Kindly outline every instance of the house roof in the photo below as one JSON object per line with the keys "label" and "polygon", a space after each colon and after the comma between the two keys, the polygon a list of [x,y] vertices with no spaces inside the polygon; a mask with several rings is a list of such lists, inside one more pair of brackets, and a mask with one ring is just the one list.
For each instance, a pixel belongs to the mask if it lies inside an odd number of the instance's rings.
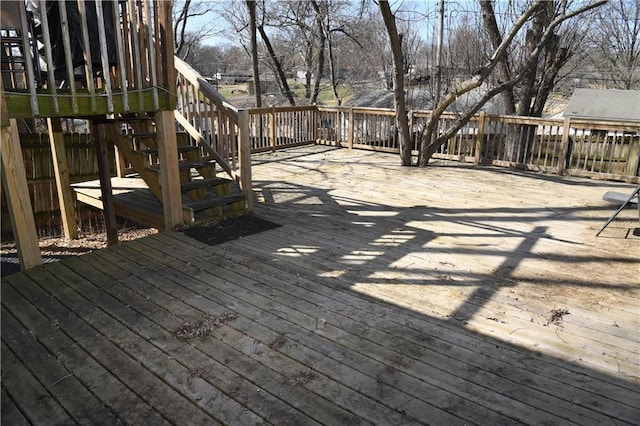
{"label": "house roof", "polygon": [[[394,109],[394,98],[393,91],[381,89],[369,89],[361,91],[343,104],[347,106],[385,108]],[[433,109],[433,101],[431,91],[425,87],[414,87],[407,91],[406,101],[409,108],[425,110]],[[468,109],[475,104],[484,93],[486,89],[482,87],[459,96],[456,101],[446,110],[450,112],[459,112]],[[488,102],[480,109],[490,114],[505,114],[503,103],[499,95]]]}
{"label": "house roof", "polygon": [[611,89],[604,90],[598,89],[583,89],[576,89],[570,99],[564,114],[565,117],[604,120],[619,120],[640,122],[640,91]]}

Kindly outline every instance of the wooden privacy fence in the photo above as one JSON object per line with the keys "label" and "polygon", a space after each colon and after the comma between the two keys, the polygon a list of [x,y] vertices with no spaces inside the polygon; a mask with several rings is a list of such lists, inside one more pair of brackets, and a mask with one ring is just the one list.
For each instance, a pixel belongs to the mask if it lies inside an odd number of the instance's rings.
{"label": "wooden privacy fence", "polygon": [[[51,217],[59,215],[59,207],[51,149],[48,134],[36,133],[32,134],[21,134],[20,136],[29,192],[34,212],[39,223],[47,222]],[[65,133],[64,137],[68,166],[71,183],[93,180],[98,178],[98,166],[95,145],[91,134],[81,133]],[[2,213],[3,223],[9,224],[4,196],[2,202]],[[110,164],[114,167],[113,152]]]}

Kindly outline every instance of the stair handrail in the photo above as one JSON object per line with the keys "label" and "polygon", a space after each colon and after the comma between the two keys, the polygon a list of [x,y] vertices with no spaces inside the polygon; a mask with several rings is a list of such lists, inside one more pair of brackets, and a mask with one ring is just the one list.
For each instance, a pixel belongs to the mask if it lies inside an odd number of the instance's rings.
{"label": "stair handrail", "polygon": [[215,87],[205,79],[194,69],[188,64],[177,56],[174,57],[176,71],[190,82],[197,89],[205,96],[215,104],[217,108],[223,111],[235,125],[238,125],[238,109],[228,101],[225,97],[221,95]]}
{"label": "stair handrail", "polygon": [[[246,198],[247,209],[251,211],[253,204],[253,198],[251,176],[251,150],[248,126],[248,111],[240,111],[223,97],[215,87],[208,82],[194,69],[178,57],[174,57],[178,88],[178,102],[186,96],[187,102],[191,96],[192,101],[184,104],[181,112],[178,108],[174,112],[175,119],[182,127],[208,154],[212,156],[221,167],[238,183]],[[203,118],[208,124],[204,125],[204,136],[201,131],[199,119]],[[200,99],[205,97],[205,107],[203,112]],[[209,113],[217,112],[215,123]],[[180,91],[182,85],[187,86],[187,93]],[[208,108],[215,106],[214,112]],[[216,138],[211,137],[215,130]]]}

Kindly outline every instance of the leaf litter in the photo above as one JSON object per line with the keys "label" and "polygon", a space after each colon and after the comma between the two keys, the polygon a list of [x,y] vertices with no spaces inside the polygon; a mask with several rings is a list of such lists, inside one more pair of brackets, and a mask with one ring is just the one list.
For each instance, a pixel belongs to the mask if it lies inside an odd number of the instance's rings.
{"label": "leaf litter", "polygon": [[560,325],[563,321],[563,317],[570,314],[569,310],[562,308],[557,308],[559,309],[555,309],[551,310],[547,319],[547,325],[552,324],[556,325]]}
{"label": "leaf litter", "polygon": [[191,321],[186,321],[181,325],[177,329],[173,334],[176,338],[183,339],[188,339],[197,337],[204,338],[213,330],[237,318],[237,313],[226,312],[219,316],[208,315],[204,318]]}

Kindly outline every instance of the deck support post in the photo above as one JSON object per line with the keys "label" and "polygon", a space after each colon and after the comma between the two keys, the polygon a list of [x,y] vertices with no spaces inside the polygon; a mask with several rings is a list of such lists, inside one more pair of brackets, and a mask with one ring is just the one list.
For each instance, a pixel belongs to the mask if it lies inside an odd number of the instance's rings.
{"label": "deck support post", "polygon": [[178,162],[178,153],[176,132],[174,115],[174,111],[158,111],[156,115],[157,138],[159,155],[162,198],[164,213],[165,230],[172,230],[177,226],[183,224],[182,203],[179,171]]}
{"label": "deck support post", "polygon": [[75,210],[75,201],[73,192],[70,185],[70,180],[63,132],[60,119],[47,118],[47,123],[57,191],[64,234],[66,239],[74,239],[78,237],[77,224]]}
{"label": "deck support post", "polygon": [[239,160],[240,182],[241,188],[245,196],[247,209],[249,211],[253,210],[253,195],[252,184],[251,161],[251,145],[249,131],[249,114],[247,110],[238,111],[239,144]]}
{"label": "deck support post", "polygon": [[[8,208],[12,225],[13,234],[16,242],[21,269],[26,270],[42,264],[42,259],[39,246],[32,206],[29,194],[24,163],[20,143],[16,119],[9,119],[9,126],[0,127],[1,148],[0,152],[2,159],[2,182],[8,204]],[[2,98],[2,115],[6,118],[6,109],[3,95]]]}
{"label": "deck support post", "polygon": [[110,171],[107,138],[107,134],[106,123],[95,120],[92,123],[92,131],[96,148],[103,209],[107,239],[107,244],[110,246],[118,243],[117,226],[115,211],[115,207],[112,194],[111,175]]}

